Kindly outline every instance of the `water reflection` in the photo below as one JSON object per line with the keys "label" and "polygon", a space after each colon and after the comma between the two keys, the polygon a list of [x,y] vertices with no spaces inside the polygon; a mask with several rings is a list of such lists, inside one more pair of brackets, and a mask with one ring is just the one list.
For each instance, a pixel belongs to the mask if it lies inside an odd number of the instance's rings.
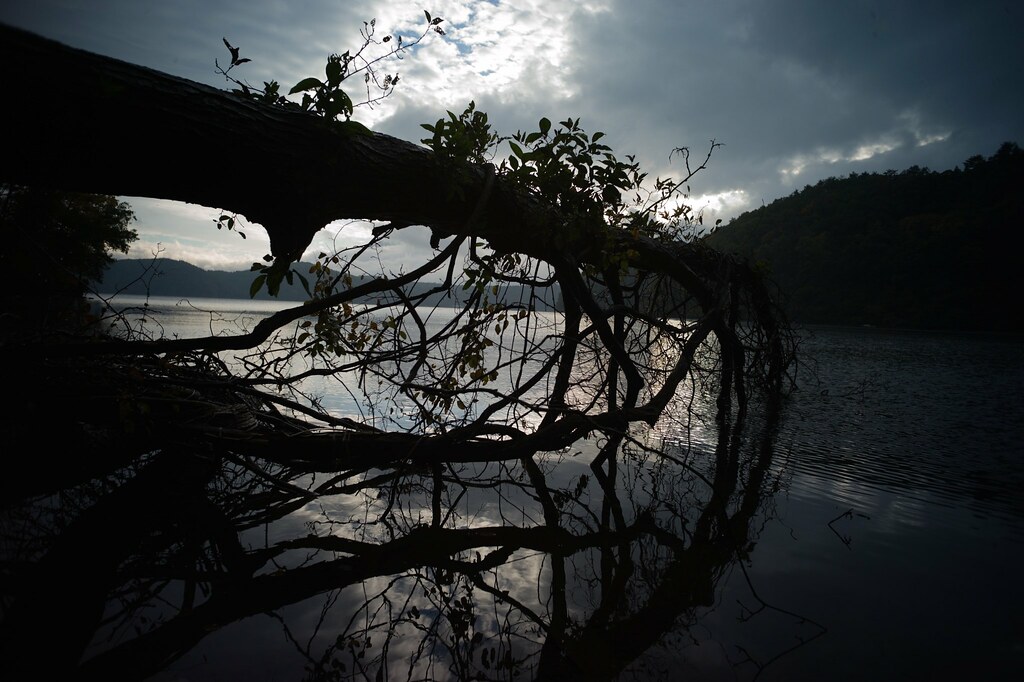
{"label": "water reflection", "polygon": [[[722,413],[717,420],[717,440],[711,448],[668,447],[658,454],[641,438],[619,435],[565,452],[506,458],[487,452],[474,457],[435,455],[383,464],[370,456],[330,457],[301,466],[275,462],[273,454],[168,445],[101,476],[6,509],[4,524],[5,592],[3,639],[5,680],[47,670],[59,676],[86,675],[96,678],[214,679],[227,673],[283,679],[673,679],[699,619],[716,603],[716,590],[723,577],[750,564],[778,482],[772,463],[777,411],[768,406],[743,420]],[[755,598],[741,610],[745,618],[779,617],[806,642],[824,629]],[[747,677],[800,643],[792,634],[767,655],[749,656],[743,648],[729,660]]]}
{"label": "water reflection", "polygon": [[[418,449],[406,438],[369,448],[357,433],[330,442],[320,434],[294,445],[271,439],[231,440],[237,414],[203,415],[201,431],[190,420],[188,395],[167,391],[125,401],[116,391],[131,378],[104,367],[103,392],[76,366],[42,379],[33,368],[10,374],[8,392],[22,398],[5,413],[10,459],[1,479],[2,657],[8,679],[85,674],[164,680],[295,679],[564,679],[962,679],[1016,668],[1024,642],[1019,615],[1024,599],[1017,574],[1024,557],[1019,434],[1024,418],[1024,367],[1019,340],[823,329],[805,338],[801,358],[811,370],[779,419],[763,404],[738,424],[735,413],[716,420],[714,401],[695,385],[650,433],[576,444],[564,453],[510,453],[495,447]],[[53,428],[53,382],[82,395],[66,428]],[[175,427],[148,431],[143,406],[160,422],[169,394],[176,398]],[[321,391],[337,417],[359,414],[325,382]],[[111,414],[137,426],[133,432],[89,428]],[[39,457],[23,433],[45,433],[51,455]]]}

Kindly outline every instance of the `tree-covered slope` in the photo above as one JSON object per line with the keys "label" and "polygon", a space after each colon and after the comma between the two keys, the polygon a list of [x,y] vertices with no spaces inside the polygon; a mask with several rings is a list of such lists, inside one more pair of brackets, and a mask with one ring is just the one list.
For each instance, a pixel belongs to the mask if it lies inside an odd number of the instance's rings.
{"label": "tree-covered slope", "polygon": [[826,179],[760,209],[745,213],[705,239],[712,247],[741,254],[764,266],[781,288],[792,320],[803,323],[866,324],[891,327],[1015,331],[1024,331],[1024,315],[1018,298],[1024,290],[1024,267],[1021,263],[1019,231],[1024,227],[1024,152],[1015,143],[1006,143],[989,159],[976,155],[954,170],[934,172],[916,167],[901,171]]}

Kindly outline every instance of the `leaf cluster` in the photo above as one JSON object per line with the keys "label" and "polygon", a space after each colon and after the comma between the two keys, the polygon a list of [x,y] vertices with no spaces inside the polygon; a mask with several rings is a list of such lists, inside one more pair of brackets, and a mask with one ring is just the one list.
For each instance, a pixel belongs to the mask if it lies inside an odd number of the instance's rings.
{"label": "leaf cluster", "polygon": [[486,113],[476,110],[475,102],[471,101],[465,110],[459,116],[447,110],[448,119],[440,118],[433,124],[421,124],[421,127],[431,133],[431,137],[422,139],[420,141],[434,151],[440,159],[447,161],[465,161],[481,164],[489,161],[494,147],[498,140],[498,135],[491,130]]}
{"label": "leaf cluster", "polygon": [[289,286],[293,286],[296,276],[307,295],[312,297],[312,291],[307,278],[294,268],[290,267],[284,267],[275,262],[272,255],[268,254],[263,257],[264,263],[254,262],[251,267],[250,271],[259,273],[250,286],[249,293],[251,298],[255,298],[256,294],[265,286],[272,297],[278,295],[282,282],[286,281]]}
{"label": "leaf cluster", "polygon": [[612,218],[618,214],[622,206],[622,194],[640,186],[646,177],[632,157],[627,157],[628,163],[620,161],[614,156],[610,147],[600,142],[605,133],[597,132],[590,136],[582,129],[578,118],[564,120],[553,131],[550,119],[542,118],[538,123],[538,130],[529,133],[517,132],[508,143],[513,154],[502,163],[502,171],[514,182],[535,192],[567,214]]}
{"label": "leaf cluster", "polygon": [[[450,111],[434,123],[420,125],[432,135],[421,140],[446,165],[489,162],[505,142],[510,152],[496,170],[502,177],[553,206],[568,223],[601,224],[611,228],[610,235],[625,229],[634,237],[642,235],[664,240],[688,242],[695,238],[703,224],[703,214],[690,205],[688,180],[705,167],[718,143],[712,140],[707,157],[697,167],[692,167],[689,150],[685,147],[677,148],[670,157],[680,155],[687,171],[682,179],[656,178],[652,181],[631,154],[620,160],[603,140],[604,132],[587,133],[581,126],[579,118],[568,118],[554,126],[548,117],[540,118],[536,131],[519,131],[510,137],[500,136],[491,129],[487,116],[472,101],[459,116]],[[629,250],[620,251],[611,238],[603,247],[609,264],[627,270],[637,254]]]}

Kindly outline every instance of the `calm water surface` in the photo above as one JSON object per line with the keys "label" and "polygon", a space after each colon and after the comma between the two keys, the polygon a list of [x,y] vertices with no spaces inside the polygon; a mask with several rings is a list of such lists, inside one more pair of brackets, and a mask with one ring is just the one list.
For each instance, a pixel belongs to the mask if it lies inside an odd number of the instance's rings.
{"label": "calm water surface", "polygon": [[776,447],[790,482],[775,498],[778,518],[762,534],[751,569],[769,599],[828,627],[827,634],[774,664],[769,679],[1004,679],[1024,663],[1024,592],[1020,578],[1024,547],[1024,346],[1019,339],[858,329],[815,328],[807,330],[803,357],[816,374],[794,398]]}
{"label": "calm water surface", "polygon": [[[760,501],[745,559],[724,567],[711,597],[682,628],[664,636],[628,669],[624,678],[743,680],[1008,679],[1024,664],[1024,593],[1020,578],[1024,551],[1024,342],[1019,338],[838,328],[803,329],[801,385],[784,409],[770,460],[774,492]],[[227,671],[254,679],[296,679],[295,631],[284,635],[278,620],[256,615],[210,636],[158,679],[216,679]],[[169,299],[149,301],[168,335],[195,336],[249,326],[277,304],[194,300],[194,308]],[[714,431],[707,423],[688,430],[669,426],[649,437],[697,461],[710,447],[701,434]],[[293,620],[315,630],[324,601],[310,600],[287,608]],[[568,454],[553,477],[570,482],[587,470],[586,461]],[[348,394],[325,395],[325,403],[340,414],[356,413]],[[310,508],[294,517],[296,525],[313,519],[323,510]],[[478,495],[475,508],[482,519],[494,510]],[[548,569],[523,562],[524,575]],[[638,473],[635,486],[655,485]]]}

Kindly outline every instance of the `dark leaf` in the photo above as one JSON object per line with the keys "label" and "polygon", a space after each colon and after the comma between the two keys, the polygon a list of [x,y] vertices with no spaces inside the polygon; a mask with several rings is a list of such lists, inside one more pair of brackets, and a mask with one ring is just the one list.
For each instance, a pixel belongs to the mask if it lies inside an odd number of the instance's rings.
{"label": "dark leaf", "polygon": [[221,38],[231,54],[232,58],[231,66],[238,64],[239,48],[232,46],[225,38]]}
{"label": "dark leaf", "polygon": [[267,278],[267,274],[262,274],[257,277],[252,283],[249,290],[250,298],[254,298],[259,291],[262,287]]}
{"label": "dark leaf", "polygon": [[288,94],[293,94],[300,92],[317,88],[323,85],[321,80],[311,77],[302,80],[292,87]]}
{"label": "dark leaf", "polygon": [[332,59],[328,61],[325,70],[328,82],[332,86],[336,86],[342,81],[343,70],[340,62]]}
{"label": "dark leaf", "polygon": [[425,10],[424,9],[424,13],[428,23],[432,22],[432,18],[429,12]]}
{"label": "dark leaf", "polygon": [[339,115],[350,116],[353,110],[353,106],[349,97],[343,91],[336,91],[323,107],[323,111],[326,118],[332,119]]}
{"label": "dark leaf", "polygon": [[280,286],[283,279],[283,273],[279,271],[275,272],[271,271],[267,277],[266,281],[267,285],[268,293],[274,297],[278,296],[280,290]]}

